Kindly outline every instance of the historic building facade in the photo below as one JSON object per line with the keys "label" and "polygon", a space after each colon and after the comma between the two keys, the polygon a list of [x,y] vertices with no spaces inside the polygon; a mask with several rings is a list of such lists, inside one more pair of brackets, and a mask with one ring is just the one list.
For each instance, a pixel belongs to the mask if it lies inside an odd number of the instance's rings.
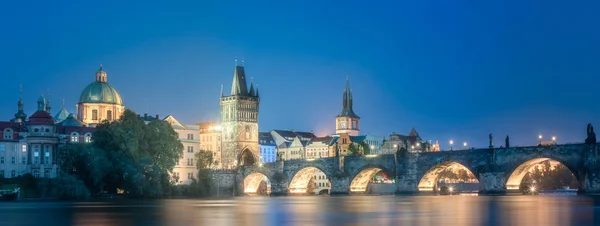
{"label": "historic building facade", "polygon": [[199,123],[198,122],[200,141],[200,150],[212,151],[213,155],[213,159],[216,163],[212,167],[218,168],[222,168],[221,158],[222,154],[222,149],[221,144],[222,140],[221,133],[221,126],[215,122],[203,122]]}
{"label": "historic building facade", "polygon": [[107,74],[103,69],[101,64],[100,67],[95,74],[95,81],[88,85],[81,94],[77,107],[77,119],[81,121],[85,124],[91,127],[94,127],[105,120],[112,121],[119,119],[125,110],[121,97],[114,87],[107,83]]}
{"label": "historic building facade", "polygon": [[222,92],[220,100],[222,135],[222,147],[221,160],[223,168],[233,168],[239,165],[251,165],[257,162],[259,158],[258,125],[259,104],[260,100],[258,91],[252,83],[249,90],[247,87],[247,81],[244,67],[236,65],[234,71],[231,92],[229,96],[224,96]]}
{"label": "historic building facade", "polygon": [[0,122],[0,177],[9,178],[17,177],[27,173],[31,174],[37,178],[43,177],[50,178],[56,177],[59,168],[58,161],[58,149],[61,144],[72,143],[90,143],[91,141],[94,128],[85,127],[83,123],[77,120],[73,114],[69,114],[66,118],[58,121],[53,118],[50,113],[51,108],[47,99],[42,96],[38,99],[37,105],[37,109],[29,118],[24,112],[24,104],[21,96],[18,102],[18,110],[13,120]]}
{"label": "historic building facade", "polygon": [[277,146],[270,132],[262,132],[260,133],[259,134],[259,148],[260,162],[262,163],[266,163],[275,162],[276,160]]}

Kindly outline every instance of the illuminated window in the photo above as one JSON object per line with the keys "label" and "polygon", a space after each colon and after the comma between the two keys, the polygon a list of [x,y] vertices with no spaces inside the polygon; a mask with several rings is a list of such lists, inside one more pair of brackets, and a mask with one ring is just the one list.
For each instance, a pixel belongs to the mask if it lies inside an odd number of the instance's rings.
{"label": "illuminated window", "polygon": [[0,150],[1,152],[5,151],[5,144],[0,144]]}
{"label": "illuminated window", "polygon": [[71,133],[71,141],[72,143],[76,143],[79,142],[79,134],[75,132]]}
{"label": "illuminated window", "polygon": [[91,140],[92,134],[88,133],[86,133],[84,137],[84,142],[87,143],[91,143]]}
{"label": "illuminated window", "polygon": [[22,146],[22,152],[26,152],[27,150],[27,146],[28,145],[24,144]]}
{"label": "illuminated window", "polygon": [[98,110],[92,110],[92,120],[98,120]]}

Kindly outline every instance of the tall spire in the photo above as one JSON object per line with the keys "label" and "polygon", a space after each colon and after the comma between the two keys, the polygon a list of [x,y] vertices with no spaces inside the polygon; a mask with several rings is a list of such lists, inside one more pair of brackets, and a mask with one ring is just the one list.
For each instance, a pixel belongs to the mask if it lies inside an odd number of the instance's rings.
{"label": "tall spire", "polygon": [[223,92],[223,84],[221,84],[220,97],[224,97]]}
{"label": "tall spire", "polygon": [[46,99],[45,110],[49,113],[51,112],[50,97],[50,92],[48,88],[47,90],[47,94]]}
{"label": "tall spire", "polygon": [[24,112],[23,106],[24,107],[23,101],[23,97],[22,92],[23,94],[23,87],[21,83],[20,88],[20,92],[18,104],[18,111],[15,115],[15,118],[17,122],[24,122],[27,117],[27,116]]}
{"label": "tall spire", "polygon": [[46,102],[43,96],[43,94],[41,94],[37,101],[38,105],[37,111],[43,111],[47,110],[45,108]]}
{"label": "tall spire", "polygon": [[245,76],[244,67],[242,66],[237,66],[237,56],[236,59],[236,63],[232,84],[231,92],[231,96],[246,96],[248,95],[246,78]]}
{"label": "tall spire", "polygon": [[353,111],[353,99],[351,90],[349,87],[349,82],[348,75],[346,75],[346,86],[343,95],[343,107],[342,111],[338,116],[338,117],[343,116],[347,116],[351,117],[360,118]]}

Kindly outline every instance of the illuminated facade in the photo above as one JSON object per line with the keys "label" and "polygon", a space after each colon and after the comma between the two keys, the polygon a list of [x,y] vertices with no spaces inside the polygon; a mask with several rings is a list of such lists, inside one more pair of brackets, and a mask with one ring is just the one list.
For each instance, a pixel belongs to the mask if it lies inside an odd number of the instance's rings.
{"label": "illuminated facade", "polygon": [[230,96],[224,96],[221,91],[220,105],[221,111],[222,141],[221,163],[223,168],[229,169],[234,168],[239,165],[252,165],[259,161],[258,123],[259,104],[260,100],[257,88],[256,92],[252,83],[249,90],[247,88],[247,82],[244,67],[235,65],[231,91]]}
{"label": "illuminated facade", "polygon": [[203,122],[199,123],[198,122],[200,141],[200,150],[204,150],[213,152],[213,159],[217,164],[213,165],[213,167],[218,168],[222,168],[221,159],[222,154],[221,141],[222,143],[221,135],[222,137],[221,130],[221,126],[214,122]]}
{"label": "illuminated facade", "polygon": [[275,142],[270,132],[262,132],[260,133],[259,134],[259,148],[260,162],[265,163],[275,162],[276,158],[277,150]]}
{"label": "illuminated facade", "polygon": [[77,119],[89,126],[94,127],[105,120],[111,122],[119,119],[123,113],[125,108],[120,95],[113,86],[107,83],[107,73],[102,68],[102,64],[95,74],[95,81],[88,85],[81,94],[77,107]]}
{"label": "illuminated facade", "polygon": [[197,172],[195,154],[199,152],[200,148],[200,144],[199,127],[196,125],[185,125],[176,120],[173,116],[169,115],[163,119],[165,121],[171,124],[172,127],[178,135],[179,140],[183,146],[183,154],[180,158],[176,165],[173,169],[173,177],[177,183],[182,184],[190,184],[192,181],[192,179],[197,177]]}

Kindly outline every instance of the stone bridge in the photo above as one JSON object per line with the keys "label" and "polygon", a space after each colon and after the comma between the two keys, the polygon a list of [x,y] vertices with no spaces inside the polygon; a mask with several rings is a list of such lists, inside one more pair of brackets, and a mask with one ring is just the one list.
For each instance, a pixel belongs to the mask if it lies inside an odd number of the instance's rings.
{"label": "stone bridge", "polygon": [[311,177],[318,171],[324,172],[331,184],[330,194],[366,193],[369,180],[377,173],[383,171],[395,178],[396,193],[403,194],[425,193],[435,191],[440,174],[443,170],[456,166],[464,167],[472,172],[479,181],[479,194],[504,194],[508,191],[518,190],[521,181],[525,175],[535,164],[548,160],[555,160],[566,166],[573,174],[579,183],[578,193],[600,193],[600,159],[598,155],[599,145],[577,144],[562,145],[476,149],[471,150],[415,153],[406,152],[384,155],[352,156],[324,158],[308,160],[291,160],[265,164],[261,166],[240,167],[235,171],[212,172],[218,176],[213,176],[214,180],[236,180],[231,183],[225,183],[234,187],[221,187],[230,191],[223,194],[234,194],[239,195],[256,193],[260,184],[264,182],[270,185],[272,195],[305,194]]}

